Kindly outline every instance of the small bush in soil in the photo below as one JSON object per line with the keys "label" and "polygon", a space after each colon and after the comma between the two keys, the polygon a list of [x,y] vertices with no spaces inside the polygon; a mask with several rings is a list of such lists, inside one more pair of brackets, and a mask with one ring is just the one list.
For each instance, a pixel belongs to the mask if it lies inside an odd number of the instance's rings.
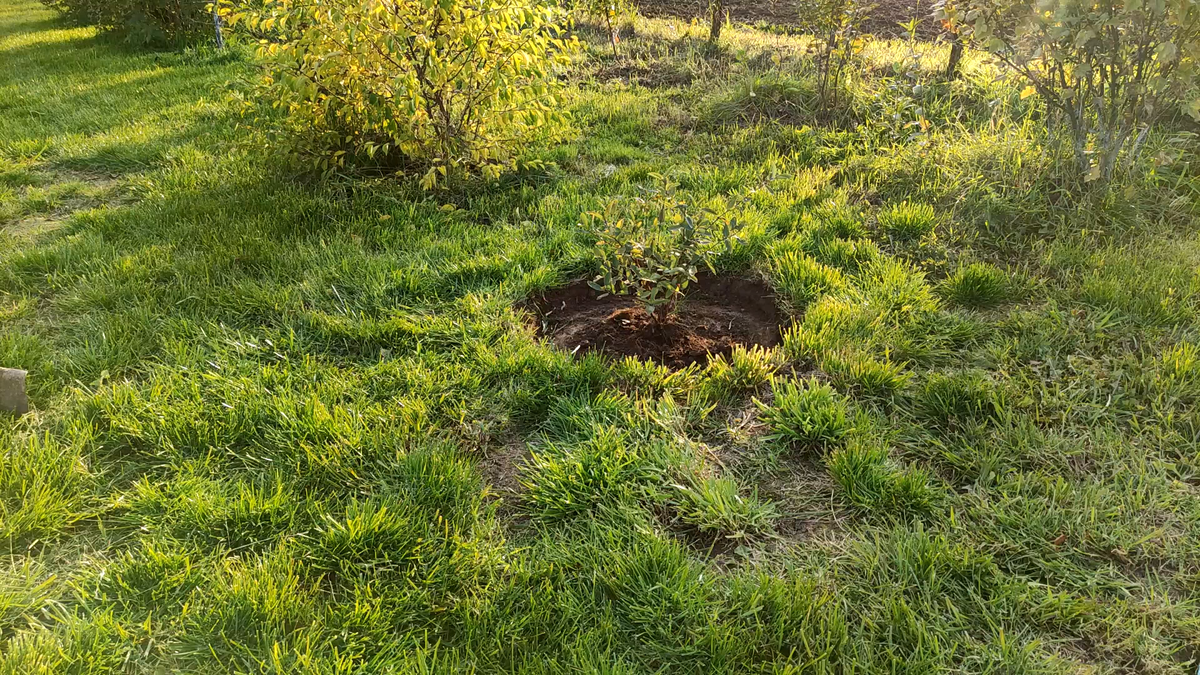
{"label": "small bush in soil", "polygon": [[708,537],[737,540],[746,540],[769,532],[779,513],[772,503],[761,501],[756,493],[745,496],[740,495],[736,481],[723,477],[697,479],[690,481],[688,485],[674,484],[674,493],[669,496],[674,511],[684,525]]}
{"label": "small bush in soil", "polygon": [[208,10],[209,0],[42,0],[44,4],[63,13],[69,20],[84,25],[95,25],[101,30],[118,36],[136,47],[172,47],[213,37],[215,33],[214,17]]}
{"label": "small bush in soil", "polygon": [[878,219],[881,229],[893,239],[904,242],[919,240],[932,232],[936,224],[936,217],[933,209],[930,205],[911,203],[906,201],[899,204],[895,204],[879,213]]}
{"label": "small bush in soil", "polygon": [[839,444],[851,430],[847,405],[843,398],[828,385],[813,379],[798,382],[788,379],[776,379],[773,384],[774,399],[771,405],[758,402],[764,420],[772,429],[771,438],[809,447],[827,448]]}
{"label": "small bush in soil", "polygon": [[629,295],[633,297],[657,326],[670,319],[690,284],[697,281],[697,274],[702,266],[715,273],[712,261],[716,254],[732,252],[738,226],[737,219],[721,217],[709,210],[696,211],[676,199],[666,190],[649,192],[647,199],[639,199],[639,206],[650,206],[650,213],[628,218],[619,215],[620,202],[610,202],[605,213],[588,213],[603,271],[587,283],[601,294]]}
{"label": "small bush in soil", "polygon": [[1001,303],[1007,296],[1008,277],[1003,271],[984,263],[975,263],[957,269],[943,284],[943,295],[960,305],[976,308],[987,308]]}
{"label": "small bush in soil", "polygon": [[938,423],[947,425],[956,422],[974,422],[997,416],[1002,408],[1002,399],[993,383],[982,373],[975,371],[965,371],[951,374],[932,373],[926,381],[919,395],[920,405],[926,416]]}
{"label": "small bush in soil", "polygon": [[273,30],[276,34],[258,49],[265,68],[256,96],[263,105],[282,110],[297,153],[325,172],[357,165],[420,170],[422,187],[431,188],[448,177],[475,172],[491,178],[515,167],[529,142],[558,137],[566,128],[556,69],[567,62],[577,41],[559,38],[560,9],[530,0],[400,0],[383,4],[372,0],[328,0],[319,4],[297,0],[265,0],[262,5],[245,8],[226,0],[221,11],[231,24],[245,26],[249,31]]}

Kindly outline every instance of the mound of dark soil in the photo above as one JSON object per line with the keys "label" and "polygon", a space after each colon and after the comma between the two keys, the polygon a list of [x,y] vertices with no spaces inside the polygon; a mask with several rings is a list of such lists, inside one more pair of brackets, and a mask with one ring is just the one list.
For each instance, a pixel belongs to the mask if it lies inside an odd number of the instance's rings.
{"label": "mound of dark soil", "polygon": [[584,280],[550,291],[527,306],[535,316],[539,333],[561,348],[576,353],[599,351],[616,357],[631,356],[653,360],[673,368],[681,368],[694,363],[706,363],[711,355],[728,354],[734,346],[773,346],[780,342],[780,315],[770,288],[759,282],[737,277],[701,276],[697,284],[693,284],[674,317],[662,326],[655,325],[647,314],[629,297],[610,296],[602,298]]}

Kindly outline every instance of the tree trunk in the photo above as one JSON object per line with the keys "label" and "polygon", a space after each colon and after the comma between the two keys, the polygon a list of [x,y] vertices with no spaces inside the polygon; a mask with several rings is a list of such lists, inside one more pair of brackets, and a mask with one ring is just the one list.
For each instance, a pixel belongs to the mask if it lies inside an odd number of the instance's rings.
{"label": "tree trunk", "polygon": [[714,43],[719,41],[721,32],[723,27],[724,15],[723,4],[721,0],[714,0],[711,5],[711,14],[710,41]]}
{"label": "tree trunk", "polygon": [[614,56],[618,56],[618,48],[619,38],[617,26],[613,22],[613,17],[611,13],[607,13],[606,16],[606,21],[609,33],[611,47]]}
{"label": "tree trunk", "polygon": [[217,48],[221,50],[225,49],[225,43],[223,35],[221,18],[215,3],[214,3],[212,11],[215,33],[215,39]]}
{"label": "tree trunk", "polygon": [[948,61],[943,75],[948,79],[956,79],[959,73],[959,67],[964,51],[964,46],[959,37],[954,35],[951,49]]}

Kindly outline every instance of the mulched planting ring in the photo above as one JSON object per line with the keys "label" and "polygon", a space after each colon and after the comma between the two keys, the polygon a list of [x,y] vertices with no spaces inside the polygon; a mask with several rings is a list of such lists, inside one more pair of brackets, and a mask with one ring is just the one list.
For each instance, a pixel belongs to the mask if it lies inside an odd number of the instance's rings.
{"label": "mulched planting ring", "polygon": [[632,298],[621,296],[598,297],[598,293],[583,280],[547,292],[527,305],[535,316],[538,333],[563,349],[577,354],[595,351],[618,357],[631,356],[652,360],[676,369],[695,363],[705,364],[711,356],[729,354],[735,345],[771,347],[779,343],[781,317],[770,288],[760,282],[733,276],[700,276],[698,282],[690,286],[673,319],[661,327],[656,326]]}

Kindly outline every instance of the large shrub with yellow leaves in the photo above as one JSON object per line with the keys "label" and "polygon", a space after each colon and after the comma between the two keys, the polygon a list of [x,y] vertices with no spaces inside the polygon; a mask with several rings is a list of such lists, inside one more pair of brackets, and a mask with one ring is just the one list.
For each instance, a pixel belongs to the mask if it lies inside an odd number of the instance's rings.
{"label": "large shrub with yellow leaves", "polygon": [[560,33],[561,10],[535,0],[266,0],[252,10],[224,0],[220,10],[228,22],[261,37],[259,52],[265,67],[257,92],[259,100],[281,109],[294,148],[326,172],[361,165],[420,172],[424,188],[432,188],[447,177],[476,173],[492,178],[515,167],[529,141],[557,137],[567,128],[556,70],[567,62],[577,43]]}

